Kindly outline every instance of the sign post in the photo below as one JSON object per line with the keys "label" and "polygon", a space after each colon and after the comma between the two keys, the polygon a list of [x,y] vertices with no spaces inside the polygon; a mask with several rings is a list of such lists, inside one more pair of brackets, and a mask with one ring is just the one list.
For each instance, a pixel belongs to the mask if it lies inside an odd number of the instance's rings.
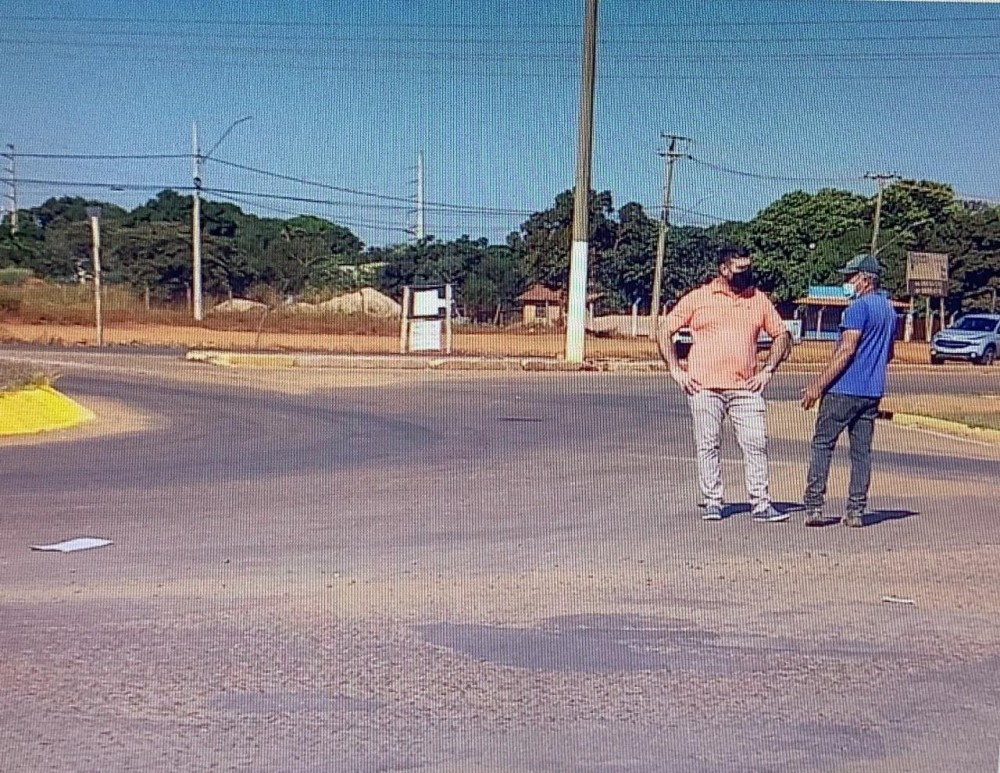
{"label": "sign post", "polygon": [[404,287],[400,343],[402,352],[441,351],[450,355],[452,346],[452,285],[444,285],[418,288],[412,287]]}
{"label": "sign post", "polygon": [[949,255],[940,253],[929,253],[907,252],[907,271],[906,276],[907,290],[910,295],[922,295],[928,297],[947,297],[949,290]]}
{"label": "sign post", "polygon": [[[911,299],[911,311],[914,296],[921,295],[925,297],[925,339],[929,342],[933,334],[931,298],[940,298],[940,328],[944,329],[945,299],[949,293],[949,255],[941,253],[907,252],[907,266],[906,277],[907,291]],[[912,327],[912,322],[908,320],[908,325]]]}

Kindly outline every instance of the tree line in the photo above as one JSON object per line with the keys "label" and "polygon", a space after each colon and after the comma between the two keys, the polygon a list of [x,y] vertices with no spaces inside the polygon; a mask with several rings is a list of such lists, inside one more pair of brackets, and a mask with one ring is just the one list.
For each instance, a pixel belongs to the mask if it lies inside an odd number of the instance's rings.
{"label": "tree line", "polygon": [[[259,217],[229,202],[203,202],[203,280],[206,293],[216,297],[319,298],[370,284],[398,298],[405,284],[452,282],[466,315],[479,322],[500,321],[522,291],[536,282],[556,290],[567,287],[574,194],[567,190],[557,195],[549,208],[530,215],[501,245],[467,235],[447,242],[430,237],[415,243],[368,247],[347,227],[311,214],[285,218]],[[51,282],[87,281],[90,269],[90,232],[85,208],[96,204],[102,207],[102,256],[105,282],[125,284],[162,302],[183,300],[191,281],[191,198],[166,189],[134,210],[78,197],[57,197],[18,213],[18,231],[11,235],[8,220],[0,233],[0,269],[19,269]],[[668,304],[713,273],[715,251],[723,244],[741,244],[753,250],[759,283],[779,303],[793,302],[815,284],[839,283],[837,269],[852,255],[869,250],[874,212],[874,199],[831,187],[814,192],[794,191],[783,196],[746,221],[723,222],[709,227],[670,226],[661,302]],[[946,183],[903,180],[884,189],[878,255],[886,269],[885,288],[897,298],[905,295],[905,255],[908,250],[944,252],[951,256],[951,311],[989,306],[991,289],[1000,287],[1000,207],[963,205]],[[590,285],[606,311],[627,311],[633,303],[648,311],[659,221],[635,201],[616,207],[610,190],[590,194]]]}

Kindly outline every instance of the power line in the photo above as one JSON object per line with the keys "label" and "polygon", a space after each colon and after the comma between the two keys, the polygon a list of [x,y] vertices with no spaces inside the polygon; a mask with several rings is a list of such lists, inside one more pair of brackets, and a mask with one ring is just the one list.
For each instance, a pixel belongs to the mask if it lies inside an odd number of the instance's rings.
{"label": "power line", "polygon": [[[233,168],[291,182],[384,201],[393,201],[409,204],[411,207],[367,204],[352,202],[328,202],[335,205],[404,210],[412,208],[412,198],[383,194],[330,184],[241,164],[212,156],[202,159]],[[190,159],[194,154],[70,154],[48,153],[18,153],[18,157],[25,158],[62,160],[139,160]],[[532,211],[503,208],[496,208],[440,202],[425,202],[427,209],[440,211],[444,213],[522,216],[532,214]],[[128,188],[125,184],[120,185],[109,183],[109,187],[113,186]]]}
{"label": "power line", "polygon": [[715,171],[747,178],[779,182],[812,182],[841,183],[858,182],[864,179],[863,176],[827,177],[789,176],[769,175],[755,172],[736,169],[711,162],[689,155],[688,158],[695,163]]}
{"label": "power line", "polygon": [[[234,41],[244,42],[259,40],[275,43],[293,43],[312,42],[326,46],[331,43],[387,44],[394,43],[422,45],[479,46],[515,45],[519,47],[563,45],[574,47],[580,42],[574,38],[526,38],[519,36],[490,38],[448,37],[419,37],[403,35],[366,35],[332,36],[319,34],[289,35],[237,32],[231,33],[182,31],[167,39],[163,30],[96,30],[87,32],[9,28],[7,32],[64,36],[86,43],[93,42],[95,38],[140,39],[155,38],[165,45],[190,41],[200,46],[202,40]],[[913,35],[835,35],[804,37],[697,37],[601,38],[599,42],[606,46],[648,46],[660,44],[665,46],[690,45],[744,44],[757,46],[769,44],[840,43],[848,42],[865,43],[996,40],[1000,35],[992,34],[947,35],[935,34]],[[76,45],[72,40],[62,39],[54,42]],[[50,42],[45,40],[33,41],[14,39],[23,43]]]}
{"label": "power line", "polygon": [[[396,196],[329,184],[296,176],[270,171],[214,157],[208,160],[226,166],[274,178],[328,190],[382,200],[408,203],[412,208],[413,198]],[[491,214],[530,215],[532,211],[503,208],[482,207],[427,201],[424,206],[429,209],[434,208],[472,214]]]}
{"label": "power line", "polygon": [[[999,22],[1000,16],[934,16],[901,19],[897,18],[859,18],[749,21],[655,22],[602,22],[602,28],[640,28],[644,29],[683,28],[729,28],[823,26],[846,26],[937,24]],[[172,27],[192,26],[284,28],[367,28],[374,26],[369,22],[331,22],[278,20],[181,18],[148,18],[132,19],[120,17],[51,15],[16,15],[5,17],[9,21],[78,24],[83,23],[102,24],[129,24],[168,25]],[[391,26],[399,28],[436,29],[508,29],[519,32],[522,28],[516,24],[501,24],[482,22],[460,22],[442,23],[393,21]],[[532,28],[580,29],[579,23],[550,23],[532,23]]]}
{"label": "power line", "polygon": [[[959,83],[995,82],[1000,79],[1000,75],[979,71],[974,73],[948,74],[939,72],[894,74],[878,71],[849,74],[835,73],[808,75],[782,75],[783,82],[804,82],[827,83],[834,81],[867,82],[911,82],[915,81]],[[320,73],[336,73],[374,77],[390,74],[359,63],[355,66],[333,65],[303,65],[290,62],[268,62],[257,59],[230,60],[184,57],[184,66],[226,68],[244,71],[248,68],[286,73],[292,71]],[[452,78],[458,75],[467,75],[482,79],[523,81],[531,79],[575,80],[577,76],[569,71],[540,71],[483,69],[478,71],[452,69],[402,68],[399,73],[405,72],[406,78]],[[706,76],[702,73],[685,73],[670,72],[644,73],[631,70],[606,73],[601,77],[604,82],[629,81],[656,81],[660,83],[690,82],[707,83],[746,83],[748,77],[757,78],[757,73],[748,74],[745,68],[736,73]],[[178,66],[179,59],[149,56],[138,56],[128,59],[133,64]],[[106,58],[97,56],[79,57],[73,59],[78,64],[89,62],[106,63]],[[24,51],[8,51],[8,56],[31,56],[37,59],[37,51],[30,47]],[[477,64],[500,64],[500,59],[492,62],[479,56]],[[430,61],[440,58],[429,53],[426,58]],[[971,62],[980,60],[970,58],[959,61]],[[999,53],[987,59],[1000,58]],[[872,59],[871,64],[880,63]]]}
{"label": "power line", "polygon": [[[134,192],[171,190],[178,192],[193,192],[197,189],[192,185],[176,185],[141,183],[84,181],[72,180],[56,180],[28,178],[18,180],[19,184],[35,187],[39,186],[49,188],[75,188],[105,190],[115,192],[133,191]],[[245,196],[272,200],[314,204],[326,206],[355,206],[353,203],[310,197],[222,188],[200,187],[202,192],[225,196]],[[516,213],[506,213],[451,210],[442,214],[472,215],[485,216],[499,214],[512,215]],[[428,205],[429,210],[435,209]]]}
{"label": "power line", "polygon": [[[180,54],[192,51],[239,55],[290,55],[298,57],[319,53],[329,56],[340,54],[355,54],[366,58],[385,57],[422,60],[433,57],[434,61],[489,63],[514,62],[546,62],[575,64],[578,58],[572,53],[554,53],[541,45],[537,51],[505,53],[474,51],[455,51],[374,50],[369,46],[351,50],[324,48],[318,52],[305,50],[300,46],[283,48],[260,46],[214,46],[161,43],[108,41],[104,42],[87,39],[82,41],[0,39],[0,43],[28,47],[34,52],[41,46],[78,49],[101,49],[173,52]],[[646,54],[606,52],[605,58],[650,63],[693,62],[779,62],[807,60],[814,62],[883,62],[962,61],[992,61],[1000,56],[1000,49],[964,51],[887,51],[801,52],[792,51],[776,52],[757,51],[751,52],[680,53]]]}
{"label": "power line", "polygon": [[[301,217],[303,213],[257,202],[249,201],[245,198],[215,193],[216,197],[239,205],[254,207],[293,217]],[[338,225],[347,225],[357,227],[408,233],[408,229],[401,227],[384,224],[367,222],[338,217],[333,222]]]}
{"label": "power line", "polygon": [[69,154],[47,153],[24,153],[18,152],[18,158],[46,159],[79,160],[151,160],[174,159],[190,159],[192,154]]}

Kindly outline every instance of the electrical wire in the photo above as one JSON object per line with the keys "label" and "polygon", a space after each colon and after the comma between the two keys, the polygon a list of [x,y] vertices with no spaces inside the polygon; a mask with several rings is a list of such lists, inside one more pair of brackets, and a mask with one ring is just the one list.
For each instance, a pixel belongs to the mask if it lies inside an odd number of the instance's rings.
{"label": "electrical wire", "polygon": [[[907,18],[860,18],[779,20],[757,21],[628,22],[605,21],[601,27],[648,29],[683,28],[726,28],[846,26],[940,24],[999,22],[1000,16],[931,16]],[[369,22],[336,22],[245,19],[214,19],[183,17],[179,18],[145,18],[133,19],[110,16],[12,15],[4,17],[8,21],[78,24],[134,24],[207,27],[272,28],[367,28],[373,25]],[[500,24],[484,22],[416,22],[392,21],[392,27],[426,29],[506,29],[521,31],[517,24]],[[533,28],[569,29],[578,30],[581,23],[531,23]]]}
{"label": "electrical wire", "polygon": [[[303,213],[277,207],[272,205],[255,202],[243,198],[215,193],[214,197],[240,205],[254,207],[293,217],[301,217]],[[333,222],[337,225],[346,225],[356,227],[387,231],[393,231],[409,233],[409,229],[385,224],[366,222],[338,217]]]}
{"label": "electrical wire", "polygon": [[[211,157],[208,161],[218,163],[225,166],[254,173],[273,178],[315,187],[374,199],[390,201],[405,202],[412,206],[414,202],[413,198],[396,196],[329,184],[292,175],[285,174],[237,163],[215,157]],[[424,209],[438,209],[470,214],[480,214],[531,215],[533,211],[504,208],[481,207],[441,202],[426,201]]]}
{"label": "electrical wire", "polygon": [[864,180],[864,176],[825,177],[817,176],[813,177],[807,176],[789,176],[769,175],[761,173],[737,169],[710,162],[692,155],[686,155],[687,159],[697,164],[719,172],[746,178],[779,182],[844,183],[859,182]]}

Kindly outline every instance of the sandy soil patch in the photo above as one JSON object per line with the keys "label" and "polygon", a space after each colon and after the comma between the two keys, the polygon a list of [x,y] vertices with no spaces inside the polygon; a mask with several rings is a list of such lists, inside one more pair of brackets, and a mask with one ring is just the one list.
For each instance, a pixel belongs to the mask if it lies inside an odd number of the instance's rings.
{"label": "sandy soil patch", "polygon": [[76,401],[93,412],[97,418],[93,421],[71,428],[32,435],[22,435],[0,436],[0,447],[32,445],[61,441],[72,441],[140,432],[164,426],[167,420],[163,417],[149,415],[119,402],[94,397],[78,398],[74,396]]}
{"label": "sandy soil patch", "polygon": [[[394,354],[399,352],[398,336],[345,334],[279,333],[264,332],[258,340],[256,331],[222,331],[203,328],[162,325],[133,325],[122,327],[110,327],[105,330],[105,339],[109,345],[139,345],[184,348],[213,348],[242,351],[265,350],[307,351],[352,354]],[[483,356],[560,357],[564,350],[564,335],[559,331],[509,330],[477,333],[457,332],[454,337],[453,354]],[[93,345],[95,332],[89,327],[69,325],[37,325],[8,322],[0,326],[0,339],[43,344],[55,343]],[[647,338],[609,338],[587,337],[586,356],[595,359],[659,359],[655,344]],[[826,362],[834,346],[828,342],[804,342],[794,348],[791,363],[809,363]],[[897,344],[896,362],[902,364],[928,364],[928,346],[922,343]]]}

